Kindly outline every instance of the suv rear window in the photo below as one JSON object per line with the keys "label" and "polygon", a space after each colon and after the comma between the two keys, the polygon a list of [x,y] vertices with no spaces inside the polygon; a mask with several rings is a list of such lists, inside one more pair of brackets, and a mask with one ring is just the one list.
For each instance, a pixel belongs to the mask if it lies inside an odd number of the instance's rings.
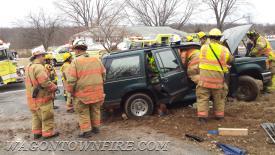
{"label": "suv rear window", "polygon": [[140,60],[140,56],[138,55],[134,56],[124,57],[115,58],[107,60],[107,61],[111,61],[106,63],[111,64],[108,66],[110,66],[108,70],[107,68],[107,80],[118,79],[130,77],[133,77],[141,74]]}

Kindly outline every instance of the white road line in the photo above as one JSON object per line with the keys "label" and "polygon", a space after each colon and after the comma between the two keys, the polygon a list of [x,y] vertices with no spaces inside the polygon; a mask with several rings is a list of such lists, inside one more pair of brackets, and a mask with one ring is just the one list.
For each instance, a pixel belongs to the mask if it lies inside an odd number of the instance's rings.
{"label": "white road line", "polygon": [[24,92],[25,90],[24,88],[23,90],[19,90],[11,91],[0,93],[0,95],[10,94],[20,92]]}

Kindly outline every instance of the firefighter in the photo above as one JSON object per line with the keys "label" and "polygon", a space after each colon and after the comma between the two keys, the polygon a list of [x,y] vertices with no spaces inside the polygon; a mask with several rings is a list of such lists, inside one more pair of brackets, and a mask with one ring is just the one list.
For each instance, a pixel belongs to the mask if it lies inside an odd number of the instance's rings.
{"label": "firefighter", "polygon": [[228,72],[228,64],[232,61],[233,57],[231,55],[229,51],[226,47],[221,45],[219,41],[222,36],[221,30],[214,28],[209,32],[209,36],[210,40],[205,44],[201,47],[201,51],[199,61],[200,75],[198,84],[196,89],[197,101],[197,112],[200,123],[206,123],[208,115],[209,107],[209,101],[211,96],[213,99],[213,106],[215,118],[218,120],[222,120],[224,117],[224,112],[225,102],[228,90],[225,77]]}
{"label": "firefighter", "polygon": [[165,116],[167,113],[167,108],[166,103],[170,102],[164,97],[168,95],[164,92],[162,90],[160,82],[160,73],[157,67],[157,65],[153,56],[152,52],[148,52],[147,55],[147,61],[148,66],[147,66],[150,82],[154,90],[155,90],[163,96],[163,100],[162,98],[158,104],[157,103],[158,108],[158,112],[159,116]]}
{"label": "firefighter", "polygon": [[93,57],[89,57],[89,56],[86,52],[87,46],[84,40],[78,39],[73,42],[72,49],[76,54],[76,58],[72,62],[70,66],[66,75],[67,80],[66,89],[72,95],[74,104],[74,108],[77,113],[79,117],[79,124],[81,133],[78,137],[85,138],[90,137],[93,133],[95,134],[99,133],[99,128],[101,119],[100,116],[100,108],[104,101],[105,96],[103,86],[104,81],[105,77],[105,69],[103,65],[98,58]]}
{"label": "firefighter", "polygon": [[[180,50],[180,54],[181,58],[183,64],[187,66],[187,74],[190,79],[196,84],[198,83],[199,77],[199,60],[200,50],[195,48],[191,48],[186,51],[184,50]],[[191,43],[193,40],[193,39],[189,39]]]}
{"label": "firefighter", "polygon": [[[72,56],[71,53],[65,53],[64,55],[63,53],[63,58],[64,62],[60,69],[62,73],[62,80],[64,88],[67,86],[65,86],[67,82],[66,76],[67,72],[72,60]],[[65,90],[64,91],[64,95],[66,102],[67,112],[69,113],[73,113],[74,111],[73,107],[71,94]]]}
{"label": "firefighter", "polygon": [[[274,77],[275,71],[275,67],[272,65],[275,65],[271,62],[274,61],[275,57],[274,53],[273,52],[272,48],[269,41],[264,37],[262,36],[258,33],[254,31],[250,31],[247,33],[247,37],[252,41],[252,45],[250,55],[258,57],[265,56],[268,58],[269,64],[268,64],[272,73],[272,77]],[[272,87],[272,82],[268,85],[269,86],[264,88],[264,92],[270,93],[271,85]]]}
{"label": "firefighter", "polygon": [[203,31],[200,32],[197,34],[200,41],[201,45],[205,44],[207,40],[207,36],[206,36],[205,32],[201,32]]}
{"label": "firefighter", "polygon": [[[51,81],[56,85],[57,85],[58,77],[56,71],[53,66],[52,63],[52,59],[53,59],[51,54],[47,53],[49,54],[46,54],[45,59],[45,67],[47,71],[48,76],[49,76]],[[55,93],[53,93],[53,105],[54,109],[59,109],[57,108],[59,107],[54,105]]]}
{"label": "firefighter", "polygon": [[186,42],[193,42],[193,38],[190,34],[189,36],[186,36]]}
{"label": "firefighter", "polygon": [[34,139],[37,139],[41,137],[45,139],[55,137],[59,135],[59,133],[54,131],[54,121],[53,104],[52,102],[53,98],[52,94],[56,91],[57,87],[49,78],[44,66],[45,60],[45,55],[46,53],[42,50],[34,50],[32,53],[32,57],[30,58],[31,62],[26,68],[26,77],[25,81],[27,98],[28,106],[32,114],[32,132],[34,135]]}

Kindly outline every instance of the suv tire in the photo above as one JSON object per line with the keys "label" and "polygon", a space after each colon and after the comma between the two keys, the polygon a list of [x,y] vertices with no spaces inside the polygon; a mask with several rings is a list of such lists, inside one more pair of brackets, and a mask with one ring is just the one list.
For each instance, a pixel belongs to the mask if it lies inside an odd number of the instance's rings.
{"label": "suv tire", "polygon": [[243,76],[239,77],[237,92],[237,94],[236,95],[238,100],[247,101],[249,102],[250,101],[256,100],[260,92],[260,90],[259,86],[257,82],[257,80],[250,76]]}
{"label": "suv tire", "polygon": [[154,105],[153,101],[150,96],[144,93],[136,93],[131,95],[126,99],[126,101],[124,107],[126,113],[129,118],[137,118],[142,117],[147,115],[151,115],[153,112]]}

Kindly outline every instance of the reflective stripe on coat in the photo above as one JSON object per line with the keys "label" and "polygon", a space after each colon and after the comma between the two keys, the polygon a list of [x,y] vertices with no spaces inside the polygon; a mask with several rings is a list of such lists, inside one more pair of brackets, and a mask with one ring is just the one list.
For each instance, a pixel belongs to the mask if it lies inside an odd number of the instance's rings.
{"label": "reflective stripe on coat", "polygon": [[75,97],[82,101],[83,103],[88,104],[96,103],[104,101],[105,96],[103,87],[105,75],[106,72],[104,67],[102,63],[98,59],[94,57],[90,57],[86,54],[84,54],[79,56],[74,60],[73,60],[70,66],[66,75],[67,77],[67,81],[66,90],[72,94]]}

